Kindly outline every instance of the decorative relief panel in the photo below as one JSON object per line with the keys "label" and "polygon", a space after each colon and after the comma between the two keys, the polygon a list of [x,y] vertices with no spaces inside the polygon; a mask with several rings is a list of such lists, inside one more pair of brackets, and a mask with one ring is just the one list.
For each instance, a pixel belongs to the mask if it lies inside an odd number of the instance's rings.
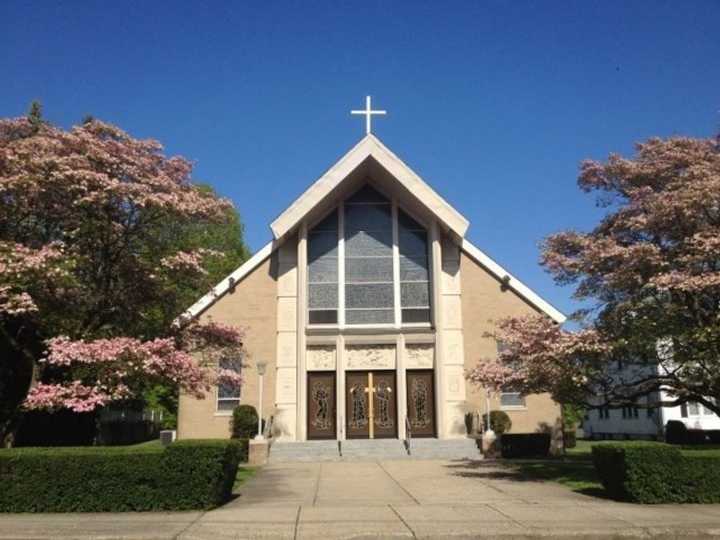
{"label": "decorative relief panel", "polygon": [[462,366],[446,366],[444,370],[444,375],[446,379],[446,401],[458,401],[465,400],[465,382],[463,368]]}
{"label": "decorative relief panel", "polygon": [[394,345],[349,345],[346,349],[346,356],[345,361],[347,369],[394,369],[396,362],[396,349]]}
{"label": "decorative relief panel", "polygon": [[461,330],[447,330],[444,332],[443,349],[443,363],[446,365],[455,365],[464,366],[464,361],[463,335]]}
{"label": "decorative relief panel", "polygon": [[442,301],[444,312],[443,322],[446,329],[462,329],[462,318],[461,297],[458,295],[444,295]]}
{"label": "decorative relief panel", "polygon": [[422,343],[420,344],[407,344],[406,347],[405,366],[407,369],[432,368],[434,364],[435,346],[433,343]]}
{"label": "decorative relief panel", "polygon": [[296,352],[297,348],[297,337],[295,332],[279,332],[277,336],[277,367],[297,367],[297,362]]}
{"label": "decorative relief panel", "polygon": [[296,390],[297,383],[296,378],[296,368],[292,367],[293,368],[278,368],[276,374],[276,403],[294,404],[297,401]]}
{"label": "decorative relief panel", "polygon": [[336,351],[335,346],[312,346],[307,348],[306,365],[308,371],[321,371],[336,370]]}

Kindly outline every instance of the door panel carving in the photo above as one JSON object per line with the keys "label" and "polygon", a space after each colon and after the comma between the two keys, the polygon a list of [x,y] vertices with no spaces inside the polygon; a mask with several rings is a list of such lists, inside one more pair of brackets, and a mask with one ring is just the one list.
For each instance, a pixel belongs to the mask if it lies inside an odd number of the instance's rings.
{"label": "door panel carving", "polygon": [[309,372],[307,389],[308,397],[308,439],[336,439],[336,417],[335,372]]}
{"label": "door panel carving", "polygon": [[358,372],[346,372],[346,432],[348,438],[370,438],[397,437],[397,429],[395,373],[388,371],[370,371]]}
{"label": "door panel carving", "polygon": [[434,375],[432,370],[409,370],[406,372],[407,386],[407,412],[411,430],[413,437],[431,437],[435,436],[435,410],[434,387]]}

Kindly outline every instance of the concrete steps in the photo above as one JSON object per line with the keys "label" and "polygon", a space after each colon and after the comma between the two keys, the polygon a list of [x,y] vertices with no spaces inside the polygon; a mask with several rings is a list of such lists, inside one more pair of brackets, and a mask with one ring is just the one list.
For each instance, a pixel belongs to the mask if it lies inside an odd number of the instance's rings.
{"label": "concrete steps", "polygon": [[270,463],[333,461],[364,461],[410,459],[437,459],[446,460],[467,459],[478,460],[482,457],[474,439],[457,439],[441,440],[429,439],[412,439],[409,455],[403,441],[396,439],[357,439],[342,441],[341,448],[342,454],[338,453],[338,441],[277,442],[272,444],[269,457]]}
{"label": "concrete steps", "polygon": [[291,462],[339,461],[341,460],[338,450],[338,445],[336,440],[329,440],[327,441],[285,442],[275,442],[271,445],[268,462],[272,463]]}

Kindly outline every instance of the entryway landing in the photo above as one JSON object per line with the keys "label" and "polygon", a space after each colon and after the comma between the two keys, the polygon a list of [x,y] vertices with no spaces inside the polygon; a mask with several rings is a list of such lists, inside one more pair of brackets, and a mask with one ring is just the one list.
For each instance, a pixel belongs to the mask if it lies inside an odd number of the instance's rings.
{"label": "entryway landing", "polygon": [[355,439],[343,441],[339,444],[337,440],[297,442],[277,442],[271,445],[269,460],[272,463],[295,462],[352,461],[370,461],[416,459],[440,459],[449,460],[466,459],[477,460],[482,458],[474,439],[454,439],[442,440],[431,438],[421,438],[410,440],[409,449],[405,441],[397,439]]}

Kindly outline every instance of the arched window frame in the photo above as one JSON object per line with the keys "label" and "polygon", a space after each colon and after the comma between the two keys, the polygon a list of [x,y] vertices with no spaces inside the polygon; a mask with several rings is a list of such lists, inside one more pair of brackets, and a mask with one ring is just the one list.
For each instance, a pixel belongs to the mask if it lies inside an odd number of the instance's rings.
{"label": "arched window frame", "polygon": [[[338,271],[337,282],[337,322],[325,323],[316,323],[310,322],[309,311],[311,311],[309,299],[310,272],[308,267],[304,286],[306,295],[307,304],[304,308],[306,313],[306,328],[311,329],[328,329],[333,328],[346,329],[371,329],[431,328],[433,319],[433,290],[435,286],[432,249],[431,226],[428,222],[400,204],[395,196],[388,196],[372,184],[368,183],[370,187],[388,199],[391,207],[392,225],[393,292],[393,322],[352,324],[346,323],[345,287],[346,283],[345,260],[345,202],[348,197],[344,198],[331,210],[309,223],[306,229],[309,232],[335,212],[338,216],[337,245]],[[426,236],[426,249],[428,296],[428,322],[402,322],[401,287],[400,269],[399,218],[400,210],[421,226]],[[309,266],[310,257],[308,252],[306,260]],[[309,250],[310,243],[305,243]]]}

